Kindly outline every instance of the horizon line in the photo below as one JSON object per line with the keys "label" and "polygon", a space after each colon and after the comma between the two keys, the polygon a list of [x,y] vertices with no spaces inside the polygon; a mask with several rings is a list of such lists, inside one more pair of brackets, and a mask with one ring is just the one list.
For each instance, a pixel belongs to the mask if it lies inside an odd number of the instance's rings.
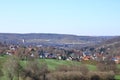
{"label": "horizon line", "polygon": [[53,35],[51,34],[61,35],[65,35],[78,36],[92,36],[90,37],[94,36],[96,37],[100,37],[104,36],[102,37],[107,36],[120,36],[120,35],[86,35],[80,34],[82,35],[78,34],[71,34],[67,33],[69,34],[63,33],[44,33],[32,32],[24,32],[26,33],[20,32],[0,32],[0,34],[49,34]]}

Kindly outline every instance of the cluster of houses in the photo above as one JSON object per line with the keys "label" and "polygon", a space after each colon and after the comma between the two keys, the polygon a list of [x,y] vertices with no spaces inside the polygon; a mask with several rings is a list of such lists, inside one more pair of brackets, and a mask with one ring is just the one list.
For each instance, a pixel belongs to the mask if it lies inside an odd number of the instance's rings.
{"label": "cluster of houses", "polygon": [[[33,47],[29,46],[30,47],[26,47],[22,50],[24,50],[23,53],[24,54],[28,54],[32,57],[33,57],[37,54],[38,57],[44,59],[52,59],[67,60],[74,60],[79,61],[86,60],[84,61],[90,60],[101,61],[99,60],[105,61],[107,59],[112,60],[118,64],[120,63],[120,56],[114,56],[108,57],[109,53],[108,54],[107,49],[103,48],[105,47],[101,48],[96,48],[98,49],[92,48],[84,48],[80,50],[73,50],[70,52],[69,52],[66,50],[61,49],[65,52],[67,53],[57,53],[57,50],[56,53],[48,52],[50,51],[45,51],[45,48],[43,52],[43,49],[40,48],[44,46],[37,47]],[[8,49],[5,54],[10,55],[14,55],[18,54],[18,49],[21,48],[20,46],[10,45]],[[25,53],[26,52],[28,53]]]}

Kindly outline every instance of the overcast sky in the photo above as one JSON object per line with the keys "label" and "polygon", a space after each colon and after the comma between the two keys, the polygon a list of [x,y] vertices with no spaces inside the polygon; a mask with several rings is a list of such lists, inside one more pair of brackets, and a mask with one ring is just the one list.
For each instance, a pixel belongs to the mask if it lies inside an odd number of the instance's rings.
{"label": "overcast sky", "polygon": [[111,35],[120,35],[120,0],[0,0],[0,32],[3,33],[3,32],[6,33],[54,33],[67,34],[86,35],[90,35],[90,36],[94,35],[98,36]]}

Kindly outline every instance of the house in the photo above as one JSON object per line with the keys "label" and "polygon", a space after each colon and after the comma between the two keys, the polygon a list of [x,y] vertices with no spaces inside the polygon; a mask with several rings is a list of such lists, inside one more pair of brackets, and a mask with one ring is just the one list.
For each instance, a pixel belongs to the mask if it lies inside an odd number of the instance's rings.
{"label": "house", "polygon": [[51,52],[48,56],[48,58],[55,59],[57,58],[57,55],[52,53]]}
{"label": "house", "polygon": [[63,58],[60,56],[58,56],[58,60],[61,60]]}
{"label": "house", "polygon": [[70,61],[72,60],[72,57],[68,57],[67,60]]}
{"label": "house", "polygon": [[6,54],[9,55],[15,55],[16,52],[13,50],[7,50]]}
{"label": "house", "polygon": [[93,58],[91,56],[93,55],[88,51],[84,51],[83,53],[82,60],[89,60]]}
{"label": "house", "polygon": [[81,58],[84,60],[90,60],[92,58],[90,56],[86,56]]}
{"label": "house", "polygon": [[48,58],[48,55],[51,53],[39,53],[39,57],[42,58]]}
{"label": "house", "polygon": [[120,56],[116,56],[111,59],[117,64],[119,64],[120,62]]}
{"label": "house", "polygon": [[57,55],[52,53],[40,53],[39,56],[41,58],[45,58],[56,59],[57,57]]}
{"label": "house", "polygon": [[31,57],[34,57],[34,54],[32,52]]}
{"label": "house", "polygon": [[11,50],[16,50],[14,45],[10,45],[9,48]]}

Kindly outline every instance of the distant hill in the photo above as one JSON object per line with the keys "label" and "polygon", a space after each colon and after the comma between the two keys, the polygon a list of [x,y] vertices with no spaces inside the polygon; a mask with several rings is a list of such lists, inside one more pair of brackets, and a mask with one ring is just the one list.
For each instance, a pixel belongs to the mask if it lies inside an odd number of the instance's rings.
{"label": "distant hill", "polygon": [[115,38],[110,39],[104,42],[107,44],[113,43],[116,42],[120,42],[120,36],[116,36]]}
{"label": "distant hill", "polygon": [[110,49],[109,52],[113,54],[117,54],[118,55],[119,54],[120,56],[120,36],[116,36],[118,37],[115,37],[106,41],[104,41],[101,45],[100,43],[99,47],[103,47],[104,45],[104,48],[107,48],[105,49],[109,48]]}
{"label": "distant hill", "polygon": [[85,46],[98,44],[102,42],[103,41],[105,41],[114,37],[110,36],[98,36],[100,37],[92,36],[79,36],[75,35],[59,34],[50,34],[36,33],[24,34],[8,33],[0,33],[0,41],[8,44],[17,44],[32,45],[40,45],[55,46],[73,47],[77,46],[75,47],[80,47]]}
{"label": "distant hill", "polygon": [[103,45],[107,46],[105,47],[110,47],[119,48],[120,46],[120,36],[113,38],[108,40],[103,43]]}
{"label": "distant hill", "polygon": [[[120,36],[117,36],[111,39],[109,39],[103,42],[101,45],[103,45],[107,47],[113,46],[117,48],[118,47],[120,47]],[[117,46],[116,47],[116,45],[117,45]]]}

